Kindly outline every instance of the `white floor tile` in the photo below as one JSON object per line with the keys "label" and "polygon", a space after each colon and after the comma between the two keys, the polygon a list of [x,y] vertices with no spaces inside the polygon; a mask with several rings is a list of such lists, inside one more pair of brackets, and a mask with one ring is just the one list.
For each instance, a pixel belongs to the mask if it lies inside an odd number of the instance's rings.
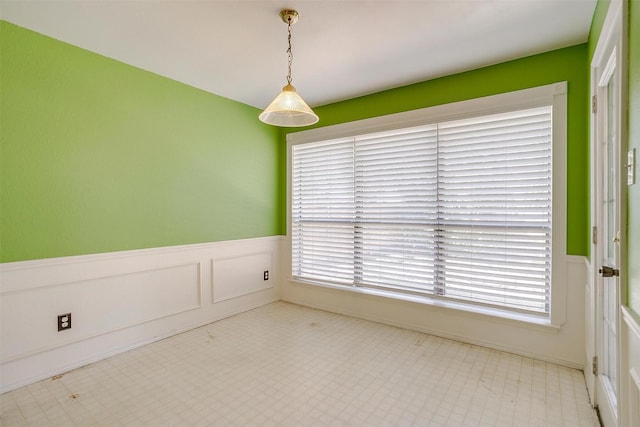
{"label": "white floor tile", "polygon": [[598,422],[590,406],[581,372],[545,362],[339,315],[278,302],[226,319],[5,394],[0,396],[0,421],[2,426],[298,426],[596,426]]}

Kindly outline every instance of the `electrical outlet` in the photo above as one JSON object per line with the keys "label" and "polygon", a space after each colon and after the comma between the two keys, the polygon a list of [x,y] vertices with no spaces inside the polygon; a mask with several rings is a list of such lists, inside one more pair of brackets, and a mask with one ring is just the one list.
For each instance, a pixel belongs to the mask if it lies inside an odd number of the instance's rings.
{"label": "electrical outlet", "polygon": [[635,166],[636,162],[635,157],[635,148],[628,151],[627,164],[625,165],[627,168],[627,185],[630,186],[636,183],[635,173]]}
{"label": "electrical outlet", "polygon": [[265,270],[263,274],[263,277],[264,281],[268,281],[269,279],[269,271],[267,270]]}
{"label": "electrical outlet", "polygon": [[59,332],[64,330],[71,329],[71,313],[65,313],[67,314],[62,314],[57,316],[58,322],[58,330]]}

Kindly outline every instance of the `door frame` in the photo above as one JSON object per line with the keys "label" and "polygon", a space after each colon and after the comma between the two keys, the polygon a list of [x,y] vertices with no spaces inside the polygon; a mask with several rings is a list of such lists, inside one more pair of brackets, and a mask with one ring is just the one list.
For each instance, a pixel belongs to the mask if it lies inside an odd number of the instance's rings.
{"label": "door frame", "polygon": [[[616,89],[616,101],[618,112],[615,122],[618,135],[615,158],[617,162],[617,186],[615,190],[618,203],[617,218],[620,234],[618,268],[620,272],[617,310],[616,377],[617,403],[613,419],[601,419],[605,427],[624,425],[623,420],[627,411],[627,389],[623,386],[625,373],[622,351],[624,345],[621,330],[621,307],[626,301],[626,277],[627,273],[626,260],[627,249],[626,214],[626,176],[623,176],[626,169],[623,165],[626,159],[627,135],[628,79],[627,26],[628,0],[611,0],[590,66],[590,90],[591,100],[598,95],[599,81],[598,66],[607,63],[609,53],[614,48],[616,55],[616,70],[618,85]],[[590,282],[589,295],[587,296],[586,349],[587,362],[585,372],[585,378],[592,403],[595,407],[603,397],[598,395],[598,378],[591,370],[592,356],[600,356],[600,333],[598,329],[598,318],[601,309],[598,297],[602,285],[600,273],[600,245],[604,244],[602,240],[602,230],[594,231],[591,249]],[[597,137],[599,132],[596,114],[592,111],[590,123],[591,161],[591,220],[593,228],[598,225],[598,217],[601,213],[601,209],[598,205],[601,184],[598,180],[602,166],[601,151]],[[607,100],[597,99],[596,104],[602,105]]]}

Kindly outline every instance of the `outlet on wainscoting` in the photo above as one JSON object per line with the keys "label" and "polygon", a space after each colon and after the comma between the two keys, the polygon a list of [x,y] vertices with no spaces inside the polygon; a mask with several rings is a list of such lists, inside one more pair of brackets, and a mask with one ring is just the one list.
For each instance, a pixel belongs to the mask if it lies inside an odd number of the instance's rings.
{"label": "outlet on wainscoting", "polygon": [[67,314],[62,314],[57,316],[58,322],[58,332],[69,329],[71,329],[71,313],[65,313]]}
{"label": "outlet on wainscoting", "polygon": [[269,279],[269,270],[265,270],[263,273],[263,279],[264,281],[268,281]]}

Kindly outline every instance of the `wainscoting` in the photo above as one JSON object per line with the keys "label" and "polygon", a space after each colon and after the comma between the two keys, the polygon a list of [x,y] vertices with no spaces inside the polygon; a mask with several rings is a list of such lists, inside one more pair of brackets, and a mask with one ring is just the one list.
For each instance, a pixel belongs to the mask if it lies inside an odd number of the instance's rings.
{"label": "wainscoting", "polygon": [[621,426],[640,426],[640,321],[639,317],[628,308],[624,306],[622,308],[621,333],[621,344],[622,348],[621,361],[621,380],[620,384],[622,401],[621,404]]}
{"label": "wainscoting", "polygon": [[[583,257],[566,256],[564,294],[557,297],[566,306],[564,323],[555,328],[430,305],[286,281],[287,246],[283,236],[262,238],[21,262],[0,264],[1,285],[2,347],[0,355],[0,390],[4,392],[75,368],[280,299],[307,306],[506,351],[580,369],[584,367],[584,308],[587,265]],[[72,313],[72,329],[57,332],[57,315]],[[269,271],[269,280],[264,280],[264,271]]]}
{"label": "wainscoting", "polygon": [[[0,352],[0,392],[4,392],[217,320],[261,306],[279,299],[279,254],[281,237],[272,237],[151,249],[0,264],[1,329],[2,345]],[[57,332],[57,315],[71,312],[72,329]],[[269,272],[265,281],[264,271]]]}

